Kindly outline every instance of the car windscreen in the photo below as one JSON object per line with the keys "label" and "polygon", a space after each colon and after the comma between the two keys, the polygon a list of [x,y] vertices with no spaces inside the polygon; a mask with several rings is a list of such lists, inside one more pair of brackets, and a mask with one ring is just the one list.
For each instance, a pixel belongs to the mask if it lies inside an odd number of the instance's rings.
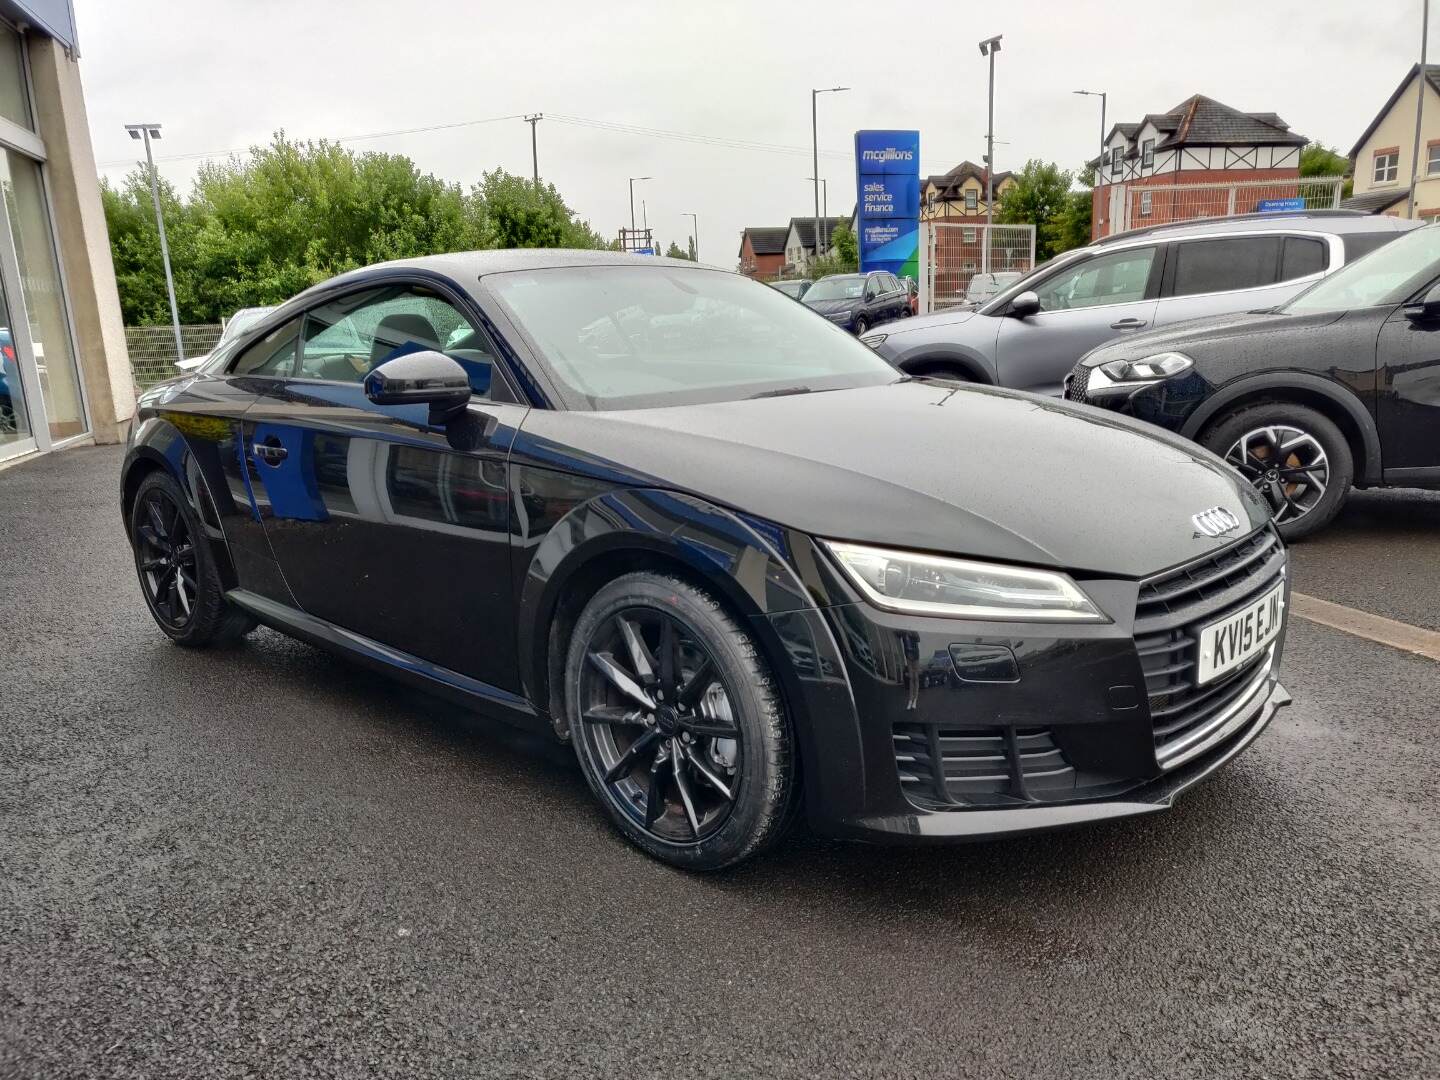
{"label": "car windscreen", "polygon": [[805,293],[804,298],[806,302],[854,299],[860,298],[864,294],[865,277],[857,276],[824,278],[818,281]]}
{"label": "car windscreen", "polygon": [[601,410],[653,407],[879,385],[899,380],[902,376],[853,336],[767,286],[730,273],[696,268],[609,265],[542,269],[488,275],[483,282],[509,314],[545,363],[565,404],[572,409]]}
{"label": "car windscreen", "polygon": [[793,298],[798,298],[804,285],[798,281],[785,281],[772,283],[772,287],[786,295]]}
{"label": "car windscreen", "polygon": [[1399,303],[1427,282],[1440,274],[1440,228],[1430,227],[1414,230],[1324,278],[1279,309],[1288,314],[1308,314],[1383,306]]}

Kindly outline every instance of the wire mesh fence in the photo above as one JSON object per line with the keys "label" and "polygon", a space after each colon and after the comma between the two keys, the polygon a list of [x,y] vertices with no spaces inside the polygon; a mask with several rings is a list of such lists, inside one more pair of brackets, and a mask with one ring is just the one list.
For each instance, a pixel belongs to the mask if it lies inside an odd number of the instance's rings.
{"label": "wire mesh fence", "polygon": [[[937,311],[971,302],[971,285],[977,274],[1023,275],[1033,269],[1035,260],[1035,227],[1031,225],[992,225],[935,221],[922,222],[922,244],[927,256],[922,272],[922,311]],[[991,278],[987,289],[997,283]]]}
{"label": "wire mesh fence", "polygon": [[1339,206],[1344,178],[1336,176],[1194,184],[1140,184],[1124,186],[1124,216],[1114,231],[1206,218],[1263,212],[1291,212],[1335,209]]}
{"label": "wire mesh fence", "polygon": [[219,341],[222,331],[221,324],[182,325],[181,334],[185,357],[177,356],[173,329],[171,325],[126,327],[125,332],[133,380],[138,391],[179,373],[174,365],[178,358],[201,356],[211,351]]}

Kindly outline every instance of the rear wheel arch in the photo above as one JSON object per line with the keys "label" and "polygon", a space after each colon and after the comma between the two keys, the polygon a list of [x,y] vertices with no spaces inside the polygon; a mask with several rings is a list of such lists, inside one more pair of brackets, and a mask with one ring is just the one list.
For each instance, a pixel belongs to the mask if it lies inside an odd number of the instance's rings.
{"label": "rear wheel arch", "polygon": [[1208,433],[1235,413],[1260,405],[1289,403],[1313,409],[1335,423],[1345,437],[1351,451],[1356,484],[1375,484],[1381,481],[1381,450],[1378,432],[1371,414],[1353,393],[1324,378],[1294,373],[1258,376],[1241,381],[1213,396],[1202,404],[1181,429],[1180,434],[1201,443]]}

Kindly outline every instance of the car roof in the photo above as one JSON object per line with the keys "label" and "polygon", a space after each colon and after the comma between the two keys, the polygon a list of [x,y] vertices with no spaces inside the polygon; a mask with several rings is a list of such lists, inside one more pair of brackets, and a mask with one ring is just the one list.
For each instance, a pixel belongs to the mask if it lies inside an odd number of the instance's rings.
{"label": "car roof", "polygon": [[1396,232],[1418,227],[1423,223],[1347,210],[1326,210],[1283,213],[1258,213],[1166,223],[1133,229],[1093,241],[1088,247],[1095,249],[1142,239],[1157,239],[1161,240],[1200,236],[1224,235],[1292,229],[1333,233],[1339,235],[1359,233]]}

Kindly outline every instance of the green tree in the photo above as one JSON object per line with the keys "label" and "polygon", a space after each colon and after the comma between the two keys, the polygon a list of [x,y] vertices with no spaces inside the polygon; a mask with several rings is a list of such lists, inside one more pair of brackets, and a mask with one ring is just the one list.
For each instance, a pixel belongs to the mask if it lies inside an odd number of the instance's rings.
{"label": "green tree", "polygon": [[666,257],[689,260],[694,261],[694,255],[689,251],[680,248],[678,244],[672,241],[668,246],[665,252]]}
{"label": "green tree", "polygon": [[998,222],[1008,224],[1030,224],[1036,226],[1036,259],[1041,261],[1055,255],[1053,222],[1069,206],[1072,175],[1055,164],[1032,158],[1015,177],[1013,183],[1001,198],[996,216]]}
{"label": "green tree", "polygon": [[846,273],[855,273],[858,269],[858,240],[847,221],[842,220],[828,237],[828,249],[825,255],[812,261],[808,273],[811,278],[817,278],[831,274]]}
{"label": "green tree", "polygon": [[[1349,158],[1317,141],[1306,145],[1301,152],[1299,171],[1301,177],[1326,176],[1324,177],[1347,176],[1342,186],[1341,197],[1346,199],[1353,193],[1353,178],[1349,175],[1351,171]],[[1306,190],[1302,188],[1302,194],[1307,194]]]}
{"label": "green tree", "polygon": [[[215,322],[239,307],[280,302],[309,285],[349,269],[378,261],[451,251],[498,247],[604,247],[608,244],[569,208],[552,185],[537,190],[531,181],[495,169],[465,194],[460,186],[420,172],[407,156],[374,152],[356,153],[329,141],[291,141],[281,131],[268,146],[252,148],[248,155],[201,166],[188,200],[162,182],[161,195],[182,322]],[[103,185],[102,192],[123,314],[128,325],[165,323],[169,316],[147,176],[138,168],[117,187]]]}
{"label": "green tree", "polygon": [[1067,193],[1065,204],[1059,213],[1046,224],[1044,234],[1047,239],[1047,249],[1054,255],[1089,243],[1091,239],[1093,201],[1091,188],[1084,188]]}

